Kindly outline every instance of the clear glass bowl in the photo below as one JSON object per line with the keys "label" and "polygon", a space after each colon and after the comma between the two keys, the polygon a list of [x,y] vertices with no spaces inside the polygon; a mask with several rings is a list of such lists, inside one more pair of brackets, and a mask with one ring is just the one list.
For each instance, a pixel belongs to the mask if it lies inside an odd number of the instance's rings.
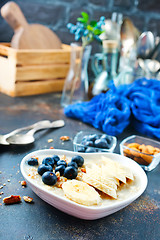
{"label": "clear glass bowl", "polygon": [[135,135],[132,135],[132,136],[125,138],[120,144],[120,151],[121,155],[123,155],[132,159],[141,165],[142,168],[147,171],[151,171],[152,170],[159,164],[160,160],[160,152],[159,154],[160,148],[160,142],[147,138]]}
{"label": "clear glass bowl", "polygon": [[[106,134],[110,139],[110,141],[109,148],[100,148],[96,147],[86,146],[82,143],[82,139],[86,136],[94,134],[98,134],[96,135],[101,136],[105,134],[100,134],[90,131],[81,131],[77,133],[73,140],[74,151],[77,152],[86,152],[87,154],[86,149],[90,148],[88,149],[92,150],[89,152],[93,151],[93,153],[96,152],[113,152],[116,146],[117,142],[117,138],[113,136],[108,135]],[[85,151],[82,150],[84,149]]]}

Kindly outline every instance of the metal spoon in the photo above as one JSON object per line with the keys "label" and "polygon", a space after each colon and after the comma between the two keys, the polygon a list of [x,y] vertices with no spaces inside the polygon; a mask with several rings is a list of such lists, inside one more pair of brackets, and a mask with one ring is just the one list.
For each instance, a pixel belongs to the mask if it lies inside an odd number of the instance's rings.
{"label": "metal spoon", "polygon": [[145,32],[143,32],[139,37],[138,41],[137,42],[137,58],[139,58],[146,59],[149,53],[154,49],[155,45],[155,41],[153,33],[149,31]]}
{"label": "metal spoon", "polygon": [[49,120],[42,120],[44,121],[40,121],[38,122],[33,124],[26,127],[19,128],[9,133],[4,135],[0,135],[0,144],[7,145],[9,145],[9,142],[6,141],[6,139],[13,135],[14,135],[22,131],[28,130],[32,128],[39,127],[37,126],[42,126],[46,125],[45,126],[51,123]]}
{"label": "metal spoon", "polygon": [[139,66],[144,70],[145,74],[146,77],[150,78],[155,77],[155,74],[159,71],[160,67],[160,62],[156,60],[150,59],[146,59],[144,60],[139,58],[138,61]]}
{"label": "metal spoon", "polygon": [[155,73],[157,73],[160,68],[160,62],[156,60],[146,59],[145,61],[148,68],[150,72],[154,74]]}
{"label": "metal spoon", "polygon": [[139,30],[135,27],[132,21],[128,18],[124,18],[123,21],[122,25],[121,26],[121,30],[120,32],[121,36],[121,40],[123,52],[123,56],[124,55],[128,54],[136,44],[138,39],[140,35],[140,34]]}
{"label": "metal spoon", "polygon": [[150,51],[146,58],[149,59],[156,59],[157,56],[160,50],[160,38],[156,44],[155,42],[155,47]]}
{"label": "metal spoon", "polygon": [[30,144],[34,142],[35,141],[34,134],[37,131],[48,128],[54,128],[63,127],[65,124],[63,120],[59,120],[55,121],[45,126],[39,126],[32,129],[28,132],[25,134],[19,134],[11,136],[8,139],[7,137],[7,141],[10,143],[8,144],[14,144],[21,145]]}

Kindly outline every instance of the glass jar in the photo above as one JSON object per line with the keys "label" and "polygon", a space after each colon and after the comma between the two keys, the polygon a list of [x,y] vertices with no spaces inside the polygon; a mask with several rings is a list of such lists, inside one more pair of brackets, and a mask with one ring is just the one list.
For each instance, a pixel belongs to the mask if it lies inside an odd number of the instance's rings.
{"label": "glass jar", "polygon": [[88,45],[84,47],[82,46],[78,43],[71,43],[71,51],[70,68],[64,84],[64,86],[61,99],[61,105],[64,107],[70,104],[71,104],[88,100],[88,85],[89,87],[88,74],[87,70],[88,68],[88,63],[90,56],[92,46]]}
{"label": "glass jar", "polygon": [[[95,54],[92,60],[92,68],[96,76],[94,83],[93,81],[92,94],[94,96],[100,94],[101,92],[105,92],[108,90],[108,86],[111,80],[115,80],[114,79],[117,75],[118,55],[118,42],[114,40],[104,40],[103,43],[103,54]],[[100,64],[100,60],[101,62],[103,64]]]}

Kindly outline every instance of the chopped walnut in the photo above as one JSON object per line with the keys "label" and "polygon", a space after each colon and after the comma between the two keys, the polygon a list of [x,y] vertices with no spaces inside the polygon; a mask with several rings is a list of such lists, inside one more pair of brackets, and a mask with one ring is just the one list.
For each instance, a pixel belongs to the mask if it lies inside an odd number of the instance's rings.
{"label": "chopped walnut", "polygon": [[24,201],[29,203],[33,202],[33,198],[32,198],[28,196],[23,196]]}
{"label": "chopped walnut", "polygon": [[21,185],[25,187],[27,186],[27,185],[26,181],[21,181]]}
{"label": "chopped walnut", "polygon": [[78,174],[76,178],[76,180],[82,181],[82,179],[83,173],[81,172],[79,173]]}
{"label": "chopped walnut", "polygon": [[54,149],[55,148],[51,146],[50,149]]}
{"label": "chopped walnut", "polygon": [[40,159],[36,156],[35,156],[30,157],[38,160]]}
{"label": "chopped walnut", "polygon": [[60,159],[62,160],[66,160],[66,155],[62,155]]}
{"label": "chopped walnut", "polygon": [[68,136],[62,136],[61,135],[60,140],[65,141],[69,141],[70,139],[70,137]]}
{"label": "chopped walnut", "polygon": [[63,177],[62,176],[58,182],[57,180],[56,187],[61,188],[62,188],[62,184],[67,181],[67,178]]}
{"label": "chopped walnut", "polygon": [[60,172],[59,171],[55,173],[56,177],[57,177],[57,181],[61,180],[60,179]]}
{"label": "chopped walnut", "polygon": [[6,197],[3,199],[3,203],[7,204],[11,204],[20,203],[21,201],[21,197],[19,195],[15,196],[17,195],[12,195],[8,197]]}
{"label": "chopped walnut", "polygon": [[86,169],[85,168],[81,168],[81,171],[84,173],[86,173]]}

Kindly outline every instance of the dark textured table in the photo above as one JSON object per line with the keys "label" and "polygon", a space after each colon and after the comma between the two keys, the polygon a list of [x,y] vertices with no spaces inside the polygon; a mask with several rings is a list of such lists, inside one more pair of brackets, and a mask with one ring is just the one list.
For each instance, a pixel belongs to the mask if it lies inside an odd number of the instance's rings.
{"label": "dark textured table", "polygon": [[[19,98],[12,98],[0,93],[0,134],[5,134],[17,128],[32,124],[38,121],[46,119],[51,120],[64,119],[66,124],[65,127],[57,129],[41,131],[35,134],[36,139],[35,143],[24,147],[10,146],[0,146],[0,186],[4,186],[0,190],[1,194],[0,205],[0,240],[55,240],[70,240],[72,239],[87,240],[97,239],[95,240],[112,239],[124,240],[135,239],[156,240],[160,239],[160,165],[154,170],[148,173],[148,185],[144,194],[126,208],[107,217],[98,220],[90,221],[78,219],[68,215],[58,210],[46,203],[37,196],[32,191],[29,187],[23,188],[20,183],[23,179],[20,170],[20,163],[23,157],[30,152],[41,149],[46,149],[52,147],[60,149],[73,150],[72,139],[78,131],[83,130],[94,129],[90,126],[73,119],[66,118],[60,105],[60,94],[49,94],[38,96],[34,96]],[[34,198],[34,204],[29,204],[23,201],[19,204],[9,205],[4,205],[1,199],[12,194],[22,196],[26,195]],[[121,140],[131,134],[137,133],[132,129],[128,128],[118,138],[118,143],[115,152],[119,154],[119,144]],[[70,137],[71,141],[62,142],[59,137],[65,135]],[[47,139],[54,139],[50,144]]]}

